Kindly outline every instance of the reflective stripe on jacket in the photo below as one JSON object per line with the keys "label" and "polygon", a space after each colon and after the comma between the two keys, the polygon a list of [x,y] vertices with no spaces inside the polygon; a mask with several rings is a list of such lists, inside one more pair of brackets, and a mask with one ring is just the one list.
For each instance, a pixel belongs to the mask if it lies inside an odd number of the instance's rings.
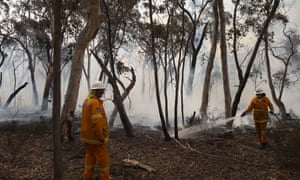
{"label": "reflective stripe on jacket", "polygon": [[106,115],[103,104],[102,100],[101,100],[92,94],[89,94],[87,98],[85,100],[82,106],[82,118],[81,122],[80,139],[82,142],[92,144],[102,144],[107,143],[109,135],[109,130]]}
{"label": "reflective stripe on jacket", "polygon": [[251,101],[247,109],[246,108],[246,112],[251,112],[253,109],[253,118],[255,122],[267,122],[269,120],[268,111],[268,106],[270,109],[270,111],[274,112],[273,106],[271,102],[268,97],[265,96],[260,99],[258,97],[254,97]]}

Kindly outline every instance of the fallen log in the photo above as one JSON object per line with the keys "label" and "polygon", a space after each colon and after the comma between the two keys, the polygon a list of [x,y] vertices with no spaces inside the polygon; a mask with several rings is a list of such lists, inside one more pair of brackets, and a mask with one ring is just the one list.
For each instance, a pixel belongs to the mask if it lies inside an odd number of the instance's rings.
{"label": "fallen log", "polygon": [[137,167],[147,170],[149,172],[155,172],[155,169],[148,165],[141,163],[140,162],[136,160],[124,159],[123,161],[126,167],[127,166],[133,167]]}

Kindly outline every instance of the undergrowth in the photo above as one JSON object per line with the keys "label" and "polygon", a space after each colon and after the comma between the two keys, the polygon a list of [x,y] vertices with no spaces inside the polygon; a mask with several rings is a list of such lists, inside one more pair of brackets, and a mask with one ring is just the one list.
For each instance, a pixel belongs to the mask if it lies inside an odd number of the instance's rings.
{"label": "undergrowth", "polygon": [[31,134],[43,134],[49,132],[50,132],[51,129],[50,122],[46,121],[32,122],[24,124],[19,123],[21,122],[15,121],[9,121],[11,122],[7,122],[1,123],[0,127],[0,131],[4,131],[10,133],[7,137],[6,143],[10,153],[10,160],[14,162],[16,158],[19,154],[29,138],[30,138]]}
{"label": "undergrowth", "polygon": [[277,146],[276,149],[277,156],[279,160],[283,167],[300,171],[300,127],[290,127],[285,130],[278,133],[276,133],[275,141]]}
{"label": "undergrowth", "polygon": [[50,121],[42,120],[43,121],[38,121],[34,122],[22,123],[18,121],[16,121],[4,122],[0,124],[0,131],[5,131],[15,133],[19,132],[20,133],[28,133],[39,134],[43,134],[51,131],[51,123]]}

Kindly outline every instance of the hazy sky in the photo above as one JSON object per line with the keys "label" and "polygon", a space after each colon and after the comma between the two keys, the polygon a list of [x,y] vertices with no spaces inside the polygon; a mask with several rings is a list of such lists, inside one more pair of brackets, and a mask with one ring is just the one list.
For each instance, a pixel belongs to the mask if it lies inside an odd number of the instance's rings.
{"label": "hazy sky", "polygon": [[[295,2],[295,3],[292,7],[289,13],[288,12],[290,20],[290,21],[294,23],[296,26],[297,24],[297,30],[298,28],[300,32],[300,19],[299,21],[300,15],[300,2],[299,0],[295,0],[291,2]],[[292,1],[290,0],[285,0],[288,1]]]}
{"label": "hazy sky", "polygon": [[[138,74],[146,73],[146,87],[145,94],[142,94],[142,88],[141,86],[142,76],[137,76],[137,86],[134,91],[131,95],[132,106],[128,105],[126,106],[128,107],[130,106],[129,115],[134,116],[138,116],[140,121],[144,121],[146,123],[147,121],[156,120],[157,123],[159,123],[159,119],[154,92],[154,89],[153,76],[149,71],[149,69],[144,70],[142,64],[135,66]],[[291,26],[295,29],[299,29],[300,25],[300,1],[292,0],[283,0],[286,2],[293,2],[295,3],[291,8],[288,14],[291,22]],[[201,99],[201,90],[195,90],[193,96],[189,98],[187,96],[185,107],[188,108],[186,115],[190,115],[194,110],[198,109]],[[214,88],[212,91],[215,102],[211,105],[210,110],[214,112],[222,112],[223,106],[223,92],[220,92],[219,88]],[[300,115],[298,108],[294,106],[300,102],[299,96],[299,90],[296,89],[292,91],[293,95],[292,97],[287,98],[287,109],[292,108],[298,111],[298,115]],[[240,107],[241,109],[246,108],[249,99],[254,93],[253,88],[249,88],[249,93],[244,93],[241,102]],[[78,104],[81,104],[87,93],[86,82],[84,78],[82,80],[82,85],[79,97]],[[125,59],[129,60],[136,59],[140,59],[144,57],[138,57],[138,53],[134,53],[128,50],[127,55],[124,51],[123,55]],[[4,95],[3,85],[0,90],[2,99],[2,103],[5,101],[7,96],[10,91]],[[202,87],[201,79],[195,79],[195,87]],[[23,95],[19,97],[19,102],[27,103],[27,100],[21,100],[27,98]],[[226,0],[224,4],[229,3],[231,4],[231,0]],[[111,98],[108,92],[105,98]],[[108,107],[111,107],[111,103],[107,102]],[[43,88],[41,88],[39,94],[41,94]],[[215,105],[219,105],[219,107],[211,107]],[[30,82],[29,76],[26,80]],[[94,74],[96,79],[97,75],[98,74]],[[98,67],[97,63],[94,67]],[[6,79],[11,80],[11,77]],[[30,92],[31,90],[29,87],[28,89]],[[234,91],[233,87],[231,90]]]}

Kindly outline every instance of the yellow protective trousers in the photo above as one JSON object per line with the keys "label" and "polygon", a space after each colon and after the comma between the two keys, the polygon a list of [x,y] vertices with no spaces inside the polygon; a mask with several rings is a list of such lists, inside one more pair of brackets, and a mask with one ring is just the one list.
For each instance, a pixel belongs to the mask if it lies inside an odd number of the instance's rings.
{"label": "yellow protective trousers", "polygon": [[266,138],[267,140],[266,136],[266,132],[267,122],[255,122],[256,132],[257,130],[258,138],[260,143],[266,143]]}
{"label": "yellow protective trousers", "polygon": [[109,180],[110,176],[109,165],[110,167],[109,153],[108,148],[106,144],[90,144],[86,143],[85,146],[85,161],[84,178],[82,179],[87,180],[92,179],[95,169],[96,165],[98,166],[99,170],[99,176],[101,180]]}

